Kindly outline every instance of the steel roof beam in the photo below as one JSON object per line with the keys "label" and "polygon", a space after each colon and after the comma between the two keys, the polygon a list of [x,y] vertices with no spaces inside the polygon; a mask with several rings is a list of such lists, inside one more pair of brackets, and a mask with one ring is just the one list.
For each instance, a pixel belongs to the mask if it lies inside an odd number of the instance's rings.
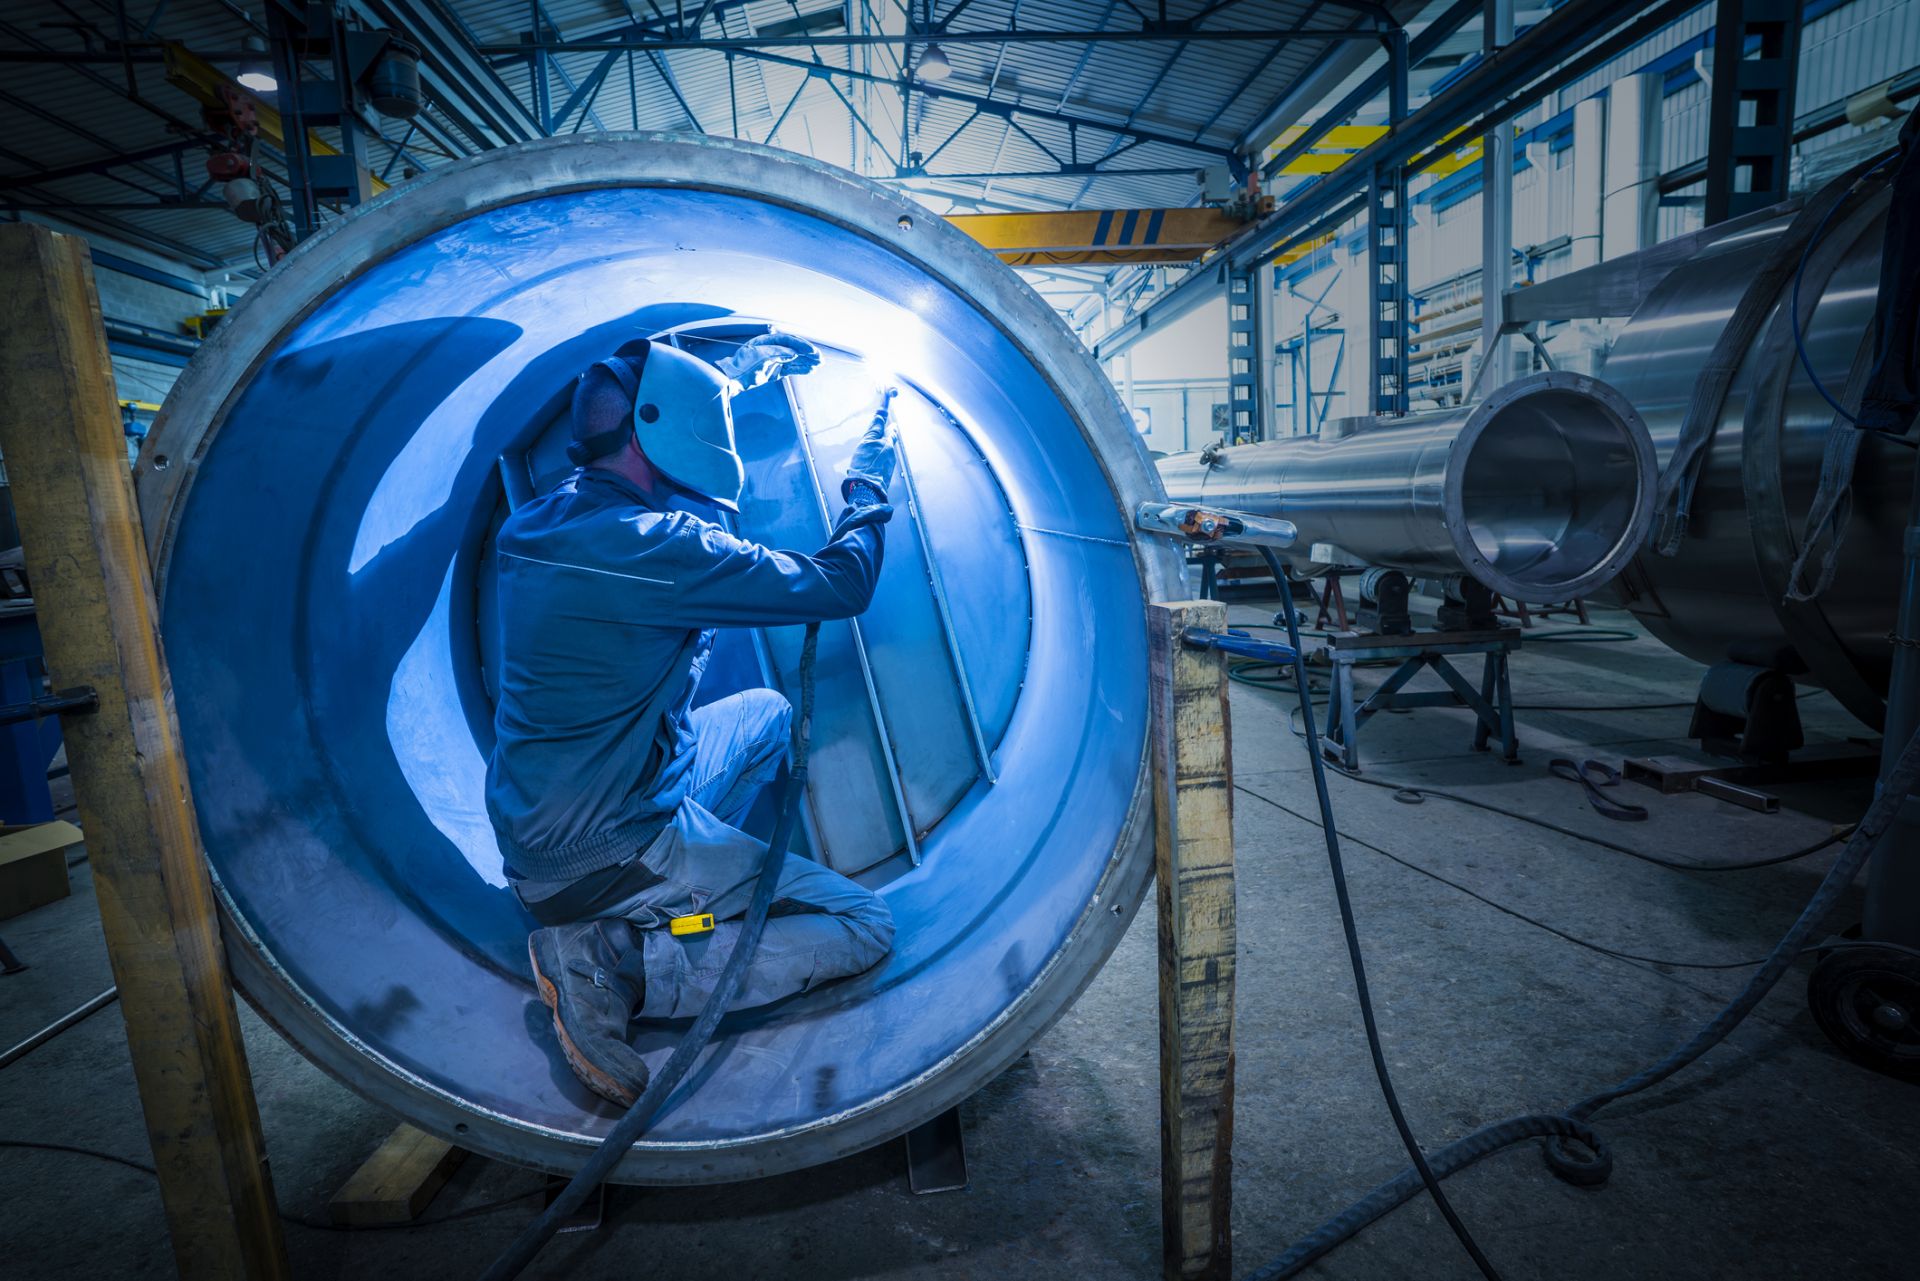
{"label": "steel roof beam", "polygon": [[[1647,3],[1616,0],[1571,0],[1507,46],[1492,53],[1391,132],[1297,196],[1228,247],[1227,254],[1242,269],[1270,260],[1273,240],[1288,235],[1366,187],[1375,168],[1415,162],[1414,169],[1441,157],[1440,143],[1467,127],[1478,133],[1509,119],[1555,89],[1558,78],[1536,79],[1566,61],[1569,50],[1587,50],[1567,68],[1584,66],[1631,46],[1694,6],[1697,0],[1671,0],[1646,16]],[[1600,45],[1589,48],[1596,37],[1615,32]]]}
{"label": "steel roof beam", "polygon": [[[1351,75],[1362,68],[1372,52],[1360,45],[1349,45],[1327,50],[1312,64],[1283,87],[1274,100],[1238,138],[1237,145],[1243,153],[1258,154],[1276,136],[1306,113],[1323,103]],[[1403,24],[1416,18],[1426,6],[1427,0],[1392,0],[1391,11]]]}
{"label": "steel roof beam", "polygon": [[620,51],[627,48],[748,52],[766,48],[849,47],[872,46],[1047,43],[1051,44],[1188,42],[1237,43],[1378,41],[1387,29],[1368,28],[1309,29],[1295,28],[1251,30],[1203,29],[1176,31],[1136,30],[1055,31],[1031,29],[974,30],[931,34],[925,32],[897,33],[880,32],[744,38],[667,38],[620,41],[601,39],[534,42],[530,44],[477,46],[482,56],[523,56],[530,49],[542,49],[551,53]]}
{"label": "steel roof beam", "polygon": [[991,171],[964,173],[929,173],[913,172],[890,176],[875,176],[871,180],[882,182],[907,182],[925,180],[966,181],[1118,178],[1133,177],[1161,177],[1190,175],[1195,171],[1190,167],[1154,167],[1118,170],[1101,170],[1083,166],[1072,166],[1054,170],[1006,171]]}
{"label": "steel roof beam", "polygon": [[0,190],[13,189],[73,177],[104,174],[110,168],[125,165],[134,165],[149,160],[172,156],[206,145],[198,139],[189,139],[164,144],[95,161],[75,164],[53,169],[39,169],[27,175],[0,176]]}
{"label": "steel roof beam", "polygon": [[[129,201],[67,201],[56,198],[38,201],[25,201],[9,196],[0,198],[0,209],[47,213],[112,211],[117,212],[172,212],[188,210],[216,210],[230,214],[230,210],[224,202],[201,200],[180,201],[162,198],[147,202]],[[143,230],[140,235],[149,235]]]}
{"label": "steel roof beam", "polygon": [[[541,129],[530,108],[504,81],[476,49],[463,25],[449,15],[437,0],[359,0],[359,7],[383,24],[404,32],[423,49],[423,74],[428,68],[444,74],[446,90],[483,129],[495,136],[483,146],[530,140],[541,135]],[[524,57],[529,48],[515,45],[514,51]]]}
{"label": "steel roof beam", "polygon": [[[1164,133],[1082,115],[985,97],[977,94],[916,83],[913,91],[920,96],[960,102],[976,108],[984,115],[992,115],[1004,119],[1016,114],[1176,147],[1213,156],[1231,155],[1227,148],[1195,141],[1184,136]],[[779,54],[748,50],[740,54],[767,63],[801,69],[817,77],[846,79],[894,87],[899,83],[897,79],[877,74],[812,62]]]}
{"label": "steel roof beam", "polygon": [[[76,137],[80,138],[108,153],[107,159],[120,159],[120,148],[110,140],[79,125],[64,116],[0,89],[0,102],[33,116]],[[175,176],[155,169],[145,161],[124,161],[124,166],[136,170],[150,180],[170,186],[175,184]],[[103,171],[104,176],[147,194],[155,194],[116,174]]]}
{"label": "steel roof beam", "polygon": [[[145,247],[150,251],[164,251],[175,255],[183,262],[209,269],[224,268],[227,264],[198,248],[102,212],[90,212],[86,206],[51,205],[43,207],[16,208],[16,212],[30,212],[69,221],[75,226],[89,227],[132,245]],[[21,163],[25,159],[7,151],[5,157]],[[56,200],[55,193],[39,192]]]}
{"label": "steel roof beam", "polygon": [[[1387,90],[1391,66],[1382,66],[1333,107],[1323,112],[1314,123],[1263,167],[1263,173],[1271,178],[1306,153],[1327,134]],[[1408,41],[1408,70],[1418,65],[1447,39],[1481,11],[1483,0],[1456,0],[1455,4],[1443,12],[1426,28]],[[1276,118],[1278,105],[1266,118]]]}
{"label": "steel roof beam", "polygon": [[[564,66],[543,53],[534,59],[536,73],[544,76],[547,65],[558,75],[569,93],[568,106],[581,102],[583,118],[591,120],[596,128],[605,133],[608,128],[593,110],[594,93],[581,97],[580,89]],[[565,40],[565,33],[547,11],[541,0],[532,0],[537,22],[533,35],[537,39],[540,33],[538,24],[543,23],[556,39]],[[549,136],[560,132],[559,119],[550,117],[542,126]],[[678,86],[671,81],[671,75],[661,68],[662,73],[675,97],[679,98]],[[694,120],[696,130],[700,131],[698,121]]]}
{"label": "steel roof beam", "polygon": [[[1698,0],[1671,0],[1650,12],[1644,1],[1570,0],[1507,46],[1491,54],[1384,137],[1317,182],[1229,244],[1216,260],[1193,272],[1127,322],[1120,331],[1103,336],[1093,347],[1098,359],[1110,358],[1224,290],[1227,270],[1244,270],[1271,260],[1313,229],[1353,215],[1376,168],[1414,162],[1415,169],[1446,154],[1439,144],[1459,132],[1484,133],[1586,71],[1654,33],[1690,9]],[[1568,62],[1569,50],[1585,50]]]}

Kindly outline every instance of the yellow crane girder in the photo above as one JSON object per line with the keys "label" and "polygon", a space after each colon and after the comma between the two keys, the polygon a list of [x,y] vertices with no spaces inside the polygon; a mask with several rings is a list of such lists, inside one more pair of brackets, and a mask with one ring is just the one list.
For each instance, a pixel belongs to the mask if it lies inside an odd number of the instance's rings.
{"label": "yellow crane girder", "polygon": [[1203,208],[1102,210],[951,215],[948,220],[1013,266],[1038,266],[1137,263],[1177,263],[1194,261],[1241,230],[1246,224],[1220,209]]}
{"label": "yellow crane girder", "polygon": [[[260,137],[284,154],[286,142],[282,117],[276,109],[242,87],[231,77],[176,42],[166,42],[163,53],[165,73],[168,81],[206,106],[223,109],[226,105],[225,90],[232,90],[247,99],[254,110]],[[341,152],[310,128],[307,132],[308,154],[337,157]],[[361,173],[371,193],[376,195],[388,190],[390,185],[363,169]]]}

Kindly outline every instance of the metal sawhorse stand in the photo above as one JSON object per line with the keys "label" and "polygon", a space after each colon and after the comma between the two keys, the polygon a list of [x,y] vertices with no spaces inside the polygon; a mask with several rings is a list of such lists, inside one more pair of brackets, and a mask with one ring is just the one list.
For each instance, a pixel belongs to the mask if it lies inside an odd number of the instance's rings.
{"label": "metal sawhorse stand", "polygon": [[[1359,729],[1375,714],[1387,710],[1438,706],[1470,708],[1477,716],[1473,748],[1483,752],[1495,736],[1499,738],[1504,758],[1510,764],[1519,762],[1509,674],[1509,656],[1522,640],[1518,627],[1487,631],[1418,633],[1407,635],[1368,635],[1338,632],[1330,637],[1324,652],[1333,664],[1327,729],[1321,744],[1323,754],[1350,772],[1360,771],[1357,742]],[[1356,663],[1383,659],[1405,660],[1381,686],[1356,707],[1352,672]],[[1481,687],[1477,691],[1448,659],[1467,654],[1485,655]],[[1400,692],[1424,668],[1431,668],[1450,688],[1438,691]]]}

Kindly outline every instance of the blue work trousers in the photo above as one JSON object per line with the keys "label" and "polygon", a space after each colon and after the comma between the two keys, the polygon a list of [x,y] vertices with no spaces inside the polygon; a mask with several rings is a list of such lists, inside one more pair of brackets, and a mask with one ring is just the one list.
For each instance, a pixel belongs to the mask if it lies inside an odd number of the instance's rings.
{"label": "blue work trousers", "polygon": [[[694,1017],[705,1004],[733,950],[766,852],[766,843],[733,826],[787,757],[791,707],[777,691],[754,688],[691,711],[696,740],[684,798],[670,826],[642,852],[624,864],[587,877],[547,899],[526,904],[543,923],[623,917],[642,930],[646,992],[638,1017],[652,1019]],[[769,919],[732,1009],[755,1007],[869,969],[891,949],[894,923],[885,902],[872,892],[810,859],[789,852],[785,857]],[[665,928],[671,918],[711,912],[718,923],[710,933],[674,936]]]}

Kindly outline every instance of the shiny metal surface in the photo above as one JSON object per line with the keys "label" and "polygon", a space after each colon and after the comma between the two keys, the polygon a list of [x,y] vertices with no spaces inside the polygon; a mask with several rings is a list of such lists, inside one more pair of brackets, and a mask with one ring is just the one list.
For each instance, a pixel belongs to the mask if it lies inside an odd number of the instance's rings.
{"label": "shiny metal surface", "polygon": [[1202,507],[1182,504],[1143,503],[1135,511],[1135,526],[1142,531],[1179,539],[1195,545],[1286,548],[1295,544],[1299,530],[1290,522],[1282,519],[1216,507]]}
{"label": "shiny metal surface", "polygon": [[1199,453],[1168,456],[1157,464],[1171,499],[1283,517],[1297,526],[1297,541],[1281,553],[1302,570],[1330,561],[1384,566],[1436,577],[1465,571],[1503,595],[1527,601],[1559,601],[1586,594],[1619,573],[1647,533],[1655,480],[1652,445],[1635,409],[1606,384],[1582,375],[1552,371],[1512,382],[1467,408],[1394,418],[1339,419],[1318,435],[1215,450],[1208,464]]}
{"label": "shiny metal surface", "polygon": [[[1891,654],[1887,634],[1892,625],[1914,452],[1876,437],[1864,442],[1854,478],[1854,513],[1838,575],[1828,590],[1808,606],[1789,606],[1760,552],[1762,541],[1784,539],[1789,553],[1796,548],[1817,483],[1828,431],[1842,430],[1791,351],[1769,347],[1770,316],[1736,372],[1702,471],[1687,537],[1675,558],[1643,553],[1614,589],[1662,641],[1704,664],[1723,661],[1736,651],[1754,659],[1790,647],[1809,668],[1807,679],[1828,687],[1857,717],[1876,727],[1882,718]],[[1650,292],[1614,345],[1602,373],[1644,416],[1663,466],[1673,449],[1700,368],[1791,214],[1748,220],[1674,269]],[[1812,308],[1803,332],[1809,358],[1829,391],[1841,395],[1877,301],[1886,198],[1883,190],[1855,215],[1836,218],[1819,253],[1833,256],[1831,277],[1808,280],[1802,304]],[[1778,431],[1756,446],[1748,426],[1764,410],[1778,416]],[[1751,404],[1757,387],[1772,392],[1765,405]],[[1778,531],[1756,517],[1772,507]],[[1772,301],[1776,315],[1789,291]]]}
{"label": "shiny metal surface", "polygon": [[[1119,398],[1049,308],[968,238],[876,186],[786,153],[686,136],[598,135],[498,151],[426,174],[306,243],[250,293],[176,386],[136,468],[183,734],[236,977],[249,998],[306,1053],[369,1097],[467,1149],[566,1170],[612,1125],[612,1112],[574,1082],[523,973],[526,918],[504,887],[480,792],[490,733],[489,539],[507,504],[555,482],[558,425],[572,373],[628,336],[672,328],[695,350],[744,318],[774,321],[829,349],[817,374],[753,392],[736,406],[749,486],[738,522],[743,533],[807,549],[821,540],[821,484],[836,479],[884,380],[902,383],[900,441],[914,471],[914,502],[897,515],[876,607],[860,623],[865,673],[849,626],[823,630],[808,833],[815,852],[881,890],[899,924],[896,953],[873,973],[728,1021],[683,1095],[618,1170],[629,1183],[708,1183],[805,1166],[870,1145],[939,1114],[992,1078],[1064,1009],[1111,952],[1151,876],[1144,602],[1178,592],[1174,550],[1130,533],[1129,513],[1159,489]],[[798,629],[732,635],[716,651],[705,694],[790,673]],[[963,669],[997,779],[984,778],[958,672]],[[664,1057],[676,1030],[647,1026],[635,1044]]]}

